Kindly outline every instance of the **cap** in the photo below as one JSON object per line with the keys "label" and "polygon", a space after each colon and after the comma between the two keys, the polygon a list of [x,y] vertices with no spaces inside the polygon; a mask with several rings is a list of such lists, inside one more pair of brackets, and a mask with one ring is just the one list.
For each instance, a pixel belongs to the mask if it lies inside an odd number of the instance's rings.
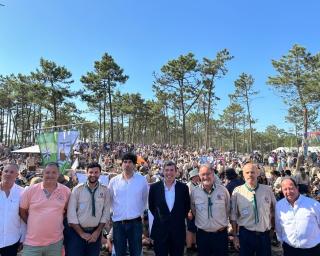
{"label": "cap", "polygon": [[193,179],[192,178],[199,175],[198,169],[194,169],[190,171],[189,174],[189,179]]}

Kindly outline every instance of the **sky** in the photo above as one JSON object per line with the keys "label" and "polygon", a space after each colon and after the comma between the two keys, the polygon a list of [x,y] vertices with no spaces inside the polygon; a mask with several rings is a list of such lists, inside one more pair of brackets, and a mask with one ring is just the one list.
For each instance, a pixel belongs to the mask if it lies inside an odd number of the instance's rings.
{"label": "sky", "polygon": [[254,127],[260,131],[273,124],[290,132],[291,127],[286,123],[284,118],[287,113],[287,106],[283,104],[281,96],[266,84],[268,77],[276,74],[271,63],[272,58],[277,60],[288,53],[294,44],[303,45],[312,55],[320,51],[320,21],[319,17],[320,1],[276,0],[199,0],[195,1],[185,0],[92,0],[88,1],[80,0],[0,0],[6,6],[0,6],[0,74],[4,75],[21,73],[27,74],[39,67],[41,57],[55,62],[72,72],[74,81],[73,89],[81,89],[80,77],[93,69],[93,62],[100,59],[104,53],[109,53],[129,77],[128,81],[118,88],[123,92],[140,93],[146,99],[153,98],[152,84],[154,80],[153,72],[160,73],[160,68],[169,61],[191,52],[200,62],[204,56],[213,60],[217,52],[225,48],[235,57],[227,65],[229,71],[226,76],[216,82],[216,95],[221,98],[215,109],[215,118],[230,104],[228,95],[234,91],[234,82],[242,72],[252,75],[255,80],[254,88],[260,92],[251,102],[253,117],[258,120]]}

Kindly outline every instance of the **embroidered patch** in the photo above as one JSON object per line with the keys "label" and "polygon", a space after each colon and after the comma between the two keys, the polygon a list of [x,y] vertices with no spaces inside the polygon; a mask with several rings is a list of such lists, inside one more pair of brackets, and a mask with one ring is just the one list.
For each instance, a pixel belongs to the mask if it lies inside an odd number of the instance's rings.
{"label": "embroidered patch", "polygon": [[223,196],[221,194],[217,194],[217,200],[223,200]]}

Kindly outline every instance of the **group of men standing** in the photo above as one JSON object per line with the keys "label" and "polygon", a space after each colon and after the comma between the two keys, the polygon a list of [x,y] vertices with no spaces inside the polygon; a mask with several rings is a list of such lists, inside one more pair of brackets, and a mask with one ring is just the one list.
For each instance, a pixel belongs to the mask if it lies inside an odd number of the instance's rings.
{"label": "group of men standing", "polygon": [[[131,256],[140,256],[142,251],[142,216],[145,209],[149,208],[154,218],[150,236],[154,241],[154,251],[157,256],[183,256],[186,238],[186,218],[193,219],[197,228],[196,235],[196,243],[199,256],[220,255],[228,255],[228,227],[230,222],[232,227],[233,241],[235,248],[240,250],[240,256],[271,256],[270,234],[275,227],[279,241],[283,244],[284,256],[313,255],[320,255],[320,204],[316,201],[299,194],[295,180],[288,178],[283,179],[281,185],[285,198],[277,202],[270,186],[257,184],[258,170],[255,164],[247,163],[243,168],[244,184],[236,187],[231,196],[224,186],[216,182],[214,172],[210,165],[204,164],[199,167],[200,184],[189,190],[186,184],[176,180],[177,168],[174,162],[168,161],[163,164],[163,180],[156,182],[149,187],[145,177],[135,171],[137,156],[129,152],[122,157],[122,173],[111,179],[107,188],[98,181],[102,169],[98,163],[92,163],[87,166],[87,182],[78,185],[72,190],[58,183],[59,169],[56,163],[49,163],[43,171],[43,181],[24,190],[13,183],[18,174],[18,168],[14,163],[4,167],[0,185],[0,211],[5,214],[0,219],[0,256],[16,255],[18,248],[23,240],[23,256],[61,255],[63,243],[68,256],[98,256],[100,252],[102,229],[112,221],[113,229],[113,240],[116,256],[124,256],[127,252],[127,245]],[[63,220],[68,223],[63,235]],[[26,223],[26,234],[24,239],[23,234],[24,223]]]}

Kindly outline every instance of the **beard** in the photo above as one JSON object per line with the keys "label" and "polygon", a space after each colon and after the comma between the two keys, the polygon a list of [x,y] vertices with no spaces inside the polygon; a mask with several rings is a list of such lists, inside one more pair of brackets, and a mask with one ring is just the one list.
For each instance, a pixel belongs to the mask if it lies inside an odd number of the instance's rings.
{"label": "beard", "polygon": [[95,177],[91,177],[88,179],[89,183],[96,183],[98,180],[99,179]]}

